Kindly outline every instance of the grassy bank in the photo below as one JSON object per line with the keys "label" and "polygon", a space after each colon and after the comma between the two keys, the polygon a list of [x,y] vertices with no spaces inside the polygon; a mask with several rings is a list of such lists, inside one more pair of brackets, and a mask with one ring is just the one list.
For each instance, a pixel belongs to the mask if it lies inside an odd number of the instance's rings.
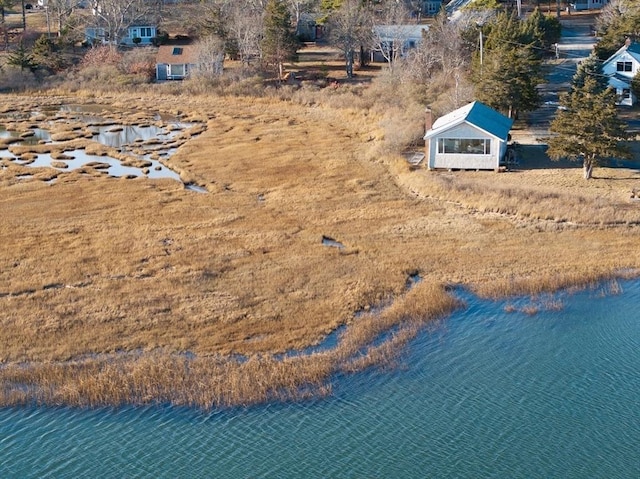
{"label": "grassy bank", "polygon": [[[185,178],[208,189],[207,195],[188,191],[174,180],[117,179],[64,171],[53,185],[44,182],[48,168],[28,180],[18,178],[26,169],[4,159],[0,179],[0,327],[0,404],[38,402],[85,405],[164,402],[208,407],[329,393],[331,375],[389,360],[425,321],[441,317],[456,306],[443,285],[462,283],[485,297],[538,293],[576,284],[585,284],[640,267],[639,235],[640,207],[628,194],[640,181],[632,170],[596,170],[597,180],[584,182],[579,169],[539,169],[506,173],[413,171],[390,146],[401,133],[388,125],[389,117],[358,89],[337,91],[292,93],[264,98],[163,95],[158,94],[60,97],[1,97],[4,110],[26,111],[36,105],[84,101],[114,105],[116,122],[131,118],[130,109],[157,110],[206,122],[206,131],[186,141],[168,163]],[[347,324],[334,350],[280,361],[272,355],[317,344],[332,331]],[[406,292],[407,276],[418,272],[423,280]],[[343,243],[342,249],[322,245],[323,236]],[[374,341],[391,328],[395,332],[386,343]],[[358,313],[391,304],[379,314]]]}

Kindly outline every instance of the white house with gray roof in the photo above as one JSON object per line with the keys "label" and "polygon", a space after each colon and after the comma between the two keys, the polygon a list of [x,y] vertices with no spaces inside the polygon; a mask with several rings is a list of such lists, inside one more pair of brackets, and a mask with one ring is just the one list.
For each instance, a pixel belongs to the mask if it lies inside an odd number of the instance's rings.
{"label": "white house with gray roof", "polygon": [[378,25],[373,27],[373,37],[375,46],[372,51],[371,60],[380,62],[387,61],[394,61],[400,57],[404,56],[409,51],[417,47],[422,40],[424,35],[429,29],[429,25],[420,24],[416,25],[412,24],[399,24],[397,25]]}
{"label": "white house with gray roof", "polygon": [[475,101],[445,115],[439,118],[431,124],[431,111],[427,111],[425,142],[425,153],[428,169],[437,169],[499,170],[500,164],[506,153],[509,134],[513,120],[480,102]]}
{"label": "white house with gray roof", "polygon": [[609,85],[616,90],[619,99],[617,104],[631,106],[636,103],[637,99],[633,94],[631,88],[631,83],[634,77],[640,70],[640,44],[628,41],[621,48],[603,63],[603,73],[609,77]]}

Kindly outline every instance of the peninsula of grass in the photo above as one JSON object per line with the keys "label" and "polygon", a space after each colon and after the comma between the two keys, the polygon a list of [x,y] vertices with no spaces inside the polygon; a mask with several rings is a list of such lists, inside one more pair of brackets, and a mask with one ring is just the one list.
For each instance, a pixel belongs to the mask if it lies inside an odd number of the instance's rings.
{"label": "peninsula of grass", "polygon": [[[0,405],[43,404],[82,406],[166,403],[206,408],[330,394],[333,375],[391,362],[397,352],[427,322],[441,319],[459,305],[448,292],[448,285],[462,285],[487,298],[547,292],[570,286],[582,286],[640,270],[640,205],[628,194],[640,185],[640,174],[630,169],[598,169],[593,181],[583,181],[580,168],[544,168],[506,172],[434,172],[411,168],[391,140],[406,133],[420,132],[422,120],[418,115],[391,125],[383,107],[356,88],[316,92],[279,92],[267,97],[180,95],[159,89],[140,94],[12,96],[0,96],[0,111],[35,111],[47,105],[84,102],[109,105],[114,125],[125,122],[133,109],[145,113],[153,109],[203,122],[198,135],[186,139],[167,163],[187,182],[206,188],[206,194],[190,191],[176,180],[119,179],[88,171],[55,171],[56,183],[50,184],[53,168],[31,168],[2,157],[0,163]],[[308,354],[285,354],[315,346],[335,330],[340,331],[336,346]],[[82,135],[64,134],[65,141],[86,142]],[[408,290],[407,279],[415,274],[422,279]],[[323,245],[323,238],[333,238],[342,248]],[[46,126],[46,116],[23,127]]]}

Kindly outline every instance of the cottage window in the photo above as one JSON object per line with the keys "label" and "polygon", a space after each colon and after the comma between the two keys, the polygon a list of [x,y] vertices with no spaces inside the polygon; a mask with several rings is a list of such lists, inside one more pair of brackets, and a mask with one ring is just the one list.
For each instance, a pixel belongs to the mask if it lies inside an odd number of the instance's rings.
{"label": "cottage window", "polygon": [[172,51],[172,55],[182,55],[183,51],[183,48],[179,47],[174,47]]}
{"label": "cottage window", "polygon": [[140,30],[140,35],[138,35],[142,38],[150,38],[153,36],[152,33],[152,28],[148,27],[141,27]]}
{"label": "cottage window", "polygon": [[480,154],[487,155],[491,153],[491,139],[458,139],[438,138],[438,154]]}
{"label": "cottage window", "polygon": [[170,64],[172,65],[168,65],[168,76],[171,78],[181,78],[186,77],[188,72],[187,67],[187,65],[183,64]]}
{"label": "cottage window", "polygon": [[622,96],[621,94],[622,100],[632,99],[631,98],[631,90],[626,88],[622,90]]}
{"label": "cottage window", "polygon": [[616,68],[618,72],[631,72],[632,70],[632,62],[630,61],[620,61],[616,63]]}

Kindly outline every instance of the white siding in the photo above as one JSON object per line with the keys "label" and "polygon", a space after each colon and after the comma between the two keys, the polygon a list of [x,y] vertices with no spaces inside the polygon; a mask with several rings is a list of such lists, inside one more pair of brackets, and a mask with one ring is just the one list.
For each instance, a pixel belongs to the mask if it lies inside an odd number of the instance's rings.
{"label": "white siding", "polygon": [[[429,168],[436,169],[473,169],[494,170],[499,168],[499,159],[506,149],[506,144],[499,140],[466,123],[464,123],[431,138],[429,142]],[[491,145],[490,154],[444,154],[438,153],[438,138],[457,139],[491,139]]]}
{"label": "white siding", "polygon": [[[631,80],[640,69],[640,65],[628,52],[624,51],[617,56],[613,57],[603,65],[603,74],[610,76],[616,74],[630,79]],[[618,71],[617,66],[618,62],[626,62],[631,63],[631,71]]]}

